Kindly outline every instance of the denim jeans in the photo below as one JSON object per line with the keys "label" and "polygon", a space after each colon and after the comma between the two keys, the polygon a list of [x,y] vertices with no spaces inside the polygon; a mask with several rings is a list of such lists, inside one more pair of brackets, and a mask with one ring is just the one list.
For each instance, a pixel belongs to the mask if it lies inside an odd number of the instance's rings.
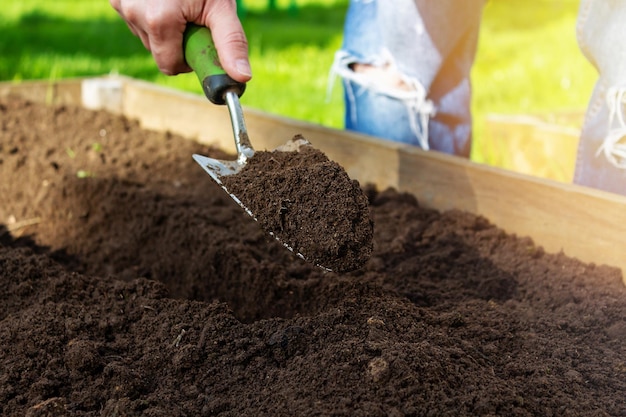
{"label": "denim jeans", "polygon": [[[343,78],[345,95],[345,125],[347,129],[396,141],[465,157],[469,156],[471,142],[470,73],[476,50],[479,26],[484,0],[351,0],[345,22],[343,47],[336,55],[332,71]],[[392,67],[399,75],[410,90],[399,90],[386,87],[353,71],[352,66],[356,63]]]}
{"label": "denim jeans", "polygon": [[583,185],[626,195],[626,125],[624,115],[626,99],[626,25],[626,1],[581,0],[577,24],[577,35],[580,48],[600,74],[588,106],[578,148],[574,182]]}

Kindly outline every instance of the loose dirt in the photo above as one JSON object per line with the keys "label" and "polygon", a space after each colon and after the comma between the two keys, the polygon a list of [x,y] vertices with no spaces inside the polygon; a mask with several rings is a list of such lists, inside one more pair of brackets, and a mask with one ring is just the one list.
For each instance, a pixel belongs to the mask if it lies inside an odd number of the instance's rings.
{"label": "loose dirt", "polygon": [[423,208],[412,195],[365,186],[374,227],[373,254],[363,268],[349,273],[328,273],[292,255],[237,206],[191,159],[193,152],[227,160],[233,157],[171,134],[142,130],[136,122],[104,113],[69,107],[45,107],[11,97],[0,101],[0,414],[8,416],[473,416],[626,416],[626,293],[618,270],[544,252],[528,238],[509,235],[483,218],[459,211],[437,212]]}

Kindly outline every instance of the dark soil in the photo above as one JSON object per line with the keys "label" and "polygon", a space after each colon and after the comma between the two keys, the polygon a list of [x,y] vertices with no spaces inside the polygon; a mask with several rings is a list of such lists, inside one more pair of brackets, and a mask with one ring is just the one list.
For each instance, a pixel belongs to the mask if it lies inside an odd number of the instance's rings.
{"label": "dark soil", "polygon": [[617,269],[580,262],[560,254],[547,254],[529,239],[508,235],[481,217],[458,211],[440,213],[422,208],[412,195],[366,187],[374,229],[374,251],[365,267],[350,273],[327,273],[295,256],[260,228],[190,157],[194,153],[229,159],[228,155],[170,134],[144,131],[134,122],[102,112],[91,112],[69,107],[45,107],[10,98],[0,99],[0,414],[4,416],[474,416],[626,416],[626,292]]}
{"label": "dark soil", "polygon": [[[346,272],[361,268],[371,255],[373,247],[373,225],[370,217],[368,200],[357,180],[351,180],[345,170],[319,150],[305,143],[291,151],[257,151],[240,173],[222,177],[222,181],[227,190],[236,196],[253,214],[263,228],[306,260],[333,271]],[[284,146],[306,141],[302,136],[297,135]]]}

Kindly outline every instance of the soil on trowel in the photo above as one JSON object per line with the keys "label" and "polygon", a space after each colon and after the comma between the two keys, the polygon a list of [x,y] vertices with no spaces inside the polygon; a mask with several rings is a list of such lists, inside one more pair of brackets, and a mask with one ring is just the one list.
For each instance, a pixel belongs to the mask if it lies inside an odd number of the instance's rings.
{"label": "soil on trowel", "polygon": [[618,269],[574,260],[560,253],[547,253],[528,238],[508,234],[483,218],[461,211],[436,212],[423,207],[413,195],[364,186],[374,227],[373,254],[361,269],[347,273],[327,272],[291,254],[246,214],[191,158],[194,153],[230,160],[232,155],[165,132],[144,131],[136,122],[103,112],[92,112],[68,106],[45,106],[10,97],[0,98],[0,416],[601,416],[626,416],[626,293]]}
{"label": "soil on trowel", "polygon": [[352,180],[341,166],[327,157],[324,153],[310,145],[301,135],[297,135],[284,146],[296,150],[257,151],[238,174],[222,177],[223,185],[250,210],[263,228],[303,258],[327,269],[339,272],[351,271],[362,267],[371,255],[373,244],[373,226],[369,211],[368,201],[357,180]]}

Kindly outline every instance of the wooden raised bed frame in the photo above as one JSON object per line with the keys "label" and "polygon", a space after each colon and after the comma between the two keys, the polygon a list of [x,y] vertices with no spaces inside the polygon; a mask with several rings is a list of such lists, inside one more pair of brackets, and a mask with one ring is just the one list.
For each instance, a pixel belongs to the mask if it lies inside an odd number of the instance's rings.
{"label": "wooden raised bed frame", "polygon": [[[520,174],[471,162],[464,159],[435,152],[425,152],[418,149],[340,130],[328,128],[272,115],[244,107],[245,117],[253,146],[257,149],[272,149],[299,133],[344,167],[352,178],[358,179],[362,184],[373,183],[380,189],[391,187],[414,194],[422,205],[440,210],[458,209],[481,215],[509,233],[530,237],[548,252],[555,253],[559,251],[586,262],[614,266],[622,270],[622,277],[626,268],[626,197],[578,186]],[[170,131],[198,141],[235,151],[227,108],[209,103],[203,96],[173,90],[125,77],[106,77],[54,81],[0,82],[0,96],[16,94],[36,102],[80,105],[92,109],[105,109],[139,121],[144,128]],[[190,155],[190,167],[194,164]]]}

